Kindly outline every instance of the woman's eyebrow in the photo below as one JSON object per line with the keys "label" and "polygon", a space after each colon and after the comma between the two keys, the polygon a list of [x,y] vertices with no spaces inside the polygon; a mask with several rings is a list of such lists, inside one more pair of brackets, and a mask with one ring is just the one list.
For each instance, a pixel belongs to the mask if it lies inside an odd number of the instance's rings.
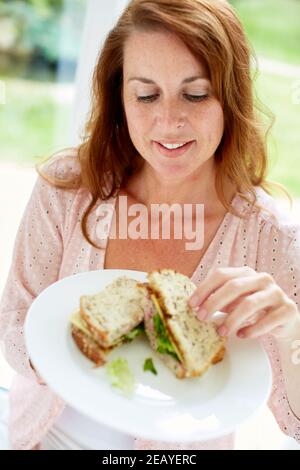
{"label": "woman's eyebrow", "polygon": [[[156,85],[155,81],[152,80],[144,77],[132,77],[127,80],[127,83],[134,80],[143,82],[144,83],[148,84],[152,84]],[[205,77],[200,75],[196,76],[193,76],[185,78],[182,82],[182,84],[189,83],[199,79],[205,80],[209,80]]]}

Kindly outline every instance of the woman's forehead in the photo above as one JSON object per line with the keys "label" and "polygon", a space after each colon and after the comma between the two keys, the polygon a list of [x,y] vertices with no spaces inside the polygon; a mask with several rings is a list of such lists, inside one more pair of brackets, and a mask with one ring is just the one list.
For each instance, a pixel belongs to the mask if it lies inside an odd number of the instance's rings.
{"label": "woman's forehead", "polygon": [[124,44],[124,55],[123,72],[124,76],[127,81],[135,77],[143,77],[151,81],[155,81],[155,75],[162,73],[175,73],[180,82],[192,77],[208,78],[208,74],[204,62],[194,56],[181,39],[173,33],[163,32],[133,32]]}

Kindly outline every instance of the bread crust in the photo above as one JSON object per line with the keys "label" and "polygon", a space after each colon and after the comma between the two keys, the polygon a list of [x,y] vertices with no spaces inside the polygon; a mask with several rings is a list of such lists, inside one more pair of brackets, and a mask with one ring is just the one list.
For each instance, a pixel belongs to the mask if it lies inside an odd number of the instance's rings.
{"label": "bread crust", "polygon": [[110,350],[101,349],[100,345],[96,343],[96,341],[90,338],[74,325],[72,323],[71,328],[71,333],[74,340],[76,344],[79,349],[84,355],[98,366],[103,366],[106,362],[106,358],[105,356]]}
{"label": "bread crust", "polygon": [[103,346],[107,346],[108,335],[106,331],[99,328],[100,327],[96,328],[91,321],[89,315],[86,314],[84,306],[84,296],[80,296],[80,314],[92,336]]}
{"label": "bread crust", "polygon": [[212,364],[215,364],[223,360],[226,350],[225,346],[226,340],[226,338],[223,338],[223,342],[224,341],[220,349],[213,358],[212,360]]}

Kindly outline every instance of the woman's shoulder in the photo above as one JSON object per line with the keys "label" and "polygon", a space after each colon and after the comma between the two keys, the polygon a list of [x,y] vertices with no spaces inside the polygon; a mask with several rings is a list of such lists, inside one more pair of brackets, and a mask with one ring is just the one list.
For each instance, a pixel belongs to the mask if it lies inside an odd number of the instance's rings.
{"label": "woman's shoulder", "polygon": [[257,201],[261,206],[268,210],[262,210],[261,215],[264,219],[276,229],[284,234],[291,236],[296,232],[300,232],[300,226],[299,222],[295,219],[290,210],[289,205],[287,199],[277,199],[270,195],[261,187],[257,187],[256,190],[257,197]]}
{"label": "woman's shoulder", "polygon": [[[262,187],[257,186],[254,188],[257,198],[257,204],[261,207],[256,207],[252,208],[252,216],[257,218],[257,223],[261,230],[264,226],[267,231],[276,232],[285,237],[292,238],[300,238],[300,225],[293,215],[289,208],[289,204],[287,199],[276,199],[265,191]],[[241,198],[242,206],[247,208],[250,206]]]}
{"label": "woman's shoulder", "polygon": [[42,163],[39,167],[42,173],[47,175],[48,177],[60,180],[71,180],[79,178],[81,173],[81,169],[80,162],[78,154],[78,148],[70,147],[59,151],[50,156],[46,161]]}
{"label": "woman's shoulder", "polygon": [[36,169],[38,174],[32,194],[32,200],[34,204],[42,208],[51,206],[51,213],[69,211],[72,204],[79,196],[80,200],[84,206],[85,200],[89,198],[89,192],[82,190],[80,163],[77,148],[70,148],[64,149],[51,155],[48,159],[38,164]]}

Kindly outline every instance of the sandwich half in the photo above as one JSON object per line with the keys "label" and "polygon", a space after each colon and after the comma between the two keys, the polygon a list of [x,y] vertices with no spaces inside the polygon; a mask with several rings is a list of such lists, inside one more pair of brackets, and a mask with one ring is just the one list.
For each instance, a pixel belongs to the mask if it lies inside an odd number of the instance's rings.
{"label": "sandwich half", "polygon": [[186,276],[170,269],[163,269],[147,273],[148,283],[142,284],[147,288],[148,294],[143,299],[145,331],[153,348],[167,367],[171,369],[178,378],[194,377],[202,375],[211,365],[222,360],[225,352],[225,338],[218,336],[216,325],[212,322],[199,320],[195,312],[188,304],[188,300],[195,290],[197,286]]}
{"label": "sandwich half", "polygon": [[108,285],[100,292],[94,295],[84,295],[80,297],[80,309],[73,314],[71,318],[71,332],[74,340],[81,352],[98,366],[103,365],[106,361],[106,355],[115,347],[125,342],[132,340],[144,330],[143,324],[144,314],[142,303],[142,299],[147,293],[145,287],[135,280],[122,275]]}

